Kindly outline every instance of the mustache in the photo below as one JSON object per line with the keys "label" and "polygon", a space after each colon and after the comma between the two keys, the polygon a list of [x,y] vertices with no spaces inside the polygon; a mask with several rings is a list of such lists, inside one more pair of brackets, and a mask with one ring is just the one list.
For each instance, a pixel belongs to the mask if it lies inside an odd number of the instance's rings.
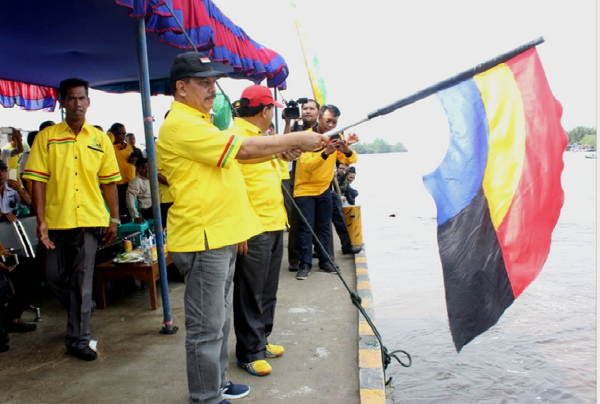
{"label": "mustache", "polygon": [[216,99],[216,93],[214,93],[210,95],[205,98],[205,100]]}

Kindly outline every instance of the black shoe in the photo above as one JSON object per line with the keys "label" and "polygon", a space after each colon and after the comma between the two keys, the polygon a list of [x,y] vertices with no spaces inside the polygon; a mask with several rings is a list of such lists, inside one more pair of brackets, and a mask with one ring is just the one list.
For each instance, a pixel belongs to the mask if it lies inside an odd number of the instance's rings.
{"label": "black shoe", "polygon": [[290,272],[297,272],[299,269],[299,264],[289,264],[288,268]]}
{"label": "black shoe", "polygon": [[23,322],[20,321],[16,323],[12,321],[6,321],[4,325],[6,332],[13,333],[18,333],[31,332],[36,330],[37,326],[34,324],[30,324]]}
{"label": "black shoe", "polygon": [[311,268],[307,266],[309,265],[303,264],[302,264],[299,269],[297,274],[296,277],[297,280],[305,280],[308,276],[310,274]]}
{"label": "black shoe", "polygon": [[[336,274],[337,272],[333,265],[329,262],[323,263],[325,264],[320,265],[320,270],[324,272],[332,274]],[[339,267],[336,263],[336,266],[339,270]]]}
{"label": "black shoe", "polygon": [[354,246],[354,245],[347,248],[342,250],[342,251],[344,255],[349,254],[357,254],[361,252],[362,250],[362,246]]}
{"label": "black shoe", "polygon": [[9,346],[4,344],[0,344],[0,353],[1,353],[5,352],[9,350]]}
{"label": "black shoe", "polygon": [[92,361],[97,359],[97,353],[89,347],[85,347],[80,349],[77,348],[67,347],[67,353],[76,357],[82,360],[88,361]]}
{"label": "black shoe", "polygon": [[7,345],[9,342],[9,337],[7,332],[6,332],[3,327],[1,330],[0,328],[0,345]]}

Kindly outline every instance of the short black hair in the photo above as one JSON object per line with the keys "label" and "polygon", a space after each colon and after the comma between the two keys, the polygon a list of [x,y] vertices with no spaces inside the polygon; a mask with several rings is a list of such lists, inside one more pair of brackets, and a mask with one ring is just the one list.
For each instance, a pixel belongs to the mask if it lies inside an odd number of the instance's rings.
{"label": "short black hair", "polygon": [[341,114],[341,110],[340,112],[339,108],[332,104],[325,104],[320,108],[319,115],[321,115],[325,112],[329,110],[335,117],[339,117]]}
{"label": "short black hair", "polygon": [[124,127],[124,124],[116,122],[109,128],[109,131],[114,134],[115,134],[115,131],[119,128]]}
{"label": "short black hair", "polygon": [[39,126],[39,131],[41,131],[47,127],[55,125],[55,122],[49,120],[42,122]]}
{"label": "short black hair", "polygon": [[315,104],[318,110],[321,108],[321,107],[318,101],[317,101],[313,99],[308,98],[307,101],[307,102],[301,104],[303,105],[310,102],[316,103]]}
{"label": "short black hair", "polygon": [[85,89],[85,93],[87,97],[89,94],[89,82],[85,80],[77,78],[70,78],[60,82],[59,89],[59,94],[60,100],[64,100],[66,96],[68,88],[70,88],[83,86]]}
{"label": "short black hair", "polygon": [[137,168],[138,168],[143,164],[148,162],[147,158],[143,157],[136,159],[135,166]]}
{"label": "short black hair", "polygon": [[39,132],[40,131],[32,131],[28,133],[27,139],[27,143],[31,148],[33,144],[35,138]]}
{"label": "short black hair", "polygon": [[235,102],[234,105],[235,112],[237,112],[237,117],[253,117],[261,113],[263,109],[267,108],[270,109],[274,107],[274,104],[265,105],[261,105],[256,107],[252,107],[244,106],[244,104],[250,102],[245,97],[240,100]]}

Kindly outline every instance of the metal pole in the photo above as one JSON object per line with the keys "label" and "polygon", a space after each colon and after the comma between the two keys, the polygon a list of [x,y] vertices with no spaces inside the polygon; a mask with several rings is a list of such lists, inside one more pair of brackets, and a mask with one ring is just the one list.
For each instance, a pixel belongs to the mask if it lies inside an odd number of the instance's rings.
{"label": "metal pole", "polygon": [[503,63],[532,48],[544,42],[543,36],[532,41],[482,63],[417,92],[407,97],[398,100],[388,105],[369,113],[366,117],[354,123],[341,128],[337,128],[324,134],[330,136],[341,132],[352,127],[376,117],[384,115],[441,91],[461,82],[471,78],[476,75],[484,72],[499,64]]}
{"label": "metal pole", "polygon": [[167,334],[173,334],[177,331],[177,327],[174,327],[171,313],[166,265],[166,261],[164,251],[164,241],[160,209],[160,201],[156,163],[156,158],[153,128],[153,119],[151,109],[151,97],[146,37],[145,32],[145,21],[143,17],[136,18],[137,24],[137,44],[140,82],[140,91],[142,103],[147,156],[149,169],[152,201],[154,222],[154,230],[156,239],[162,302],[163,302],[164,326],[160,333]]}

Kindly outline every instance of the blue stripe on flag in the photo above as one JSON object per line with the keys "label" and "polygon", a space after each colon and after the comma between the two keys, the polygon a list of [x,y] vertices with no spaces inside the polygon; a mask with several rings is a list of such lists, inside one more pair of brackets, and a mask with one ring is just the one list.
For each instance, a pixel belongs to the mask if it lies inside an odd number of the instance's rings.
{"label": "blue stripe on flag", "polygon": [[438,227],[457,215],[469,205],[481,187],[487,160],[488,148],[488,123],[484,105],[478,88],[474,80],[469,79],[436,94],[440,101],[448,117],[451,132],[448,151],[439,167],[433,172],[423,177],[424,183],[436,202],[438,213]]}

